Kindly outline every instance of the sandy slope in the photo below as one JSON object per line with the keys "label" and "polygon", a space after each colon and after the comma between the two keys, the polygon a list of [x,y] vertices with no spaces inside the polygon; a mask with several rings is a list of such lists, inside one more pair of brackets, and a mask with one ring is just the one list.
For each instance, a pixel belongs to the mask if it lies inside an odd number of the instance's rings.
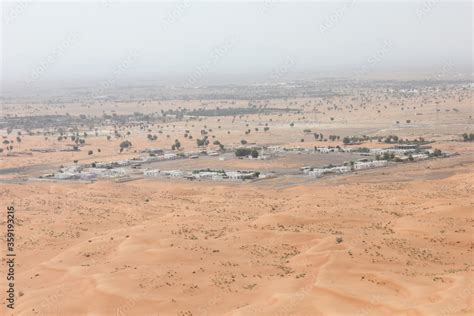
{"label": "sandy slope", "polygon": [[[244,185],[158,181],[139,181],[124,183],[100,181],[93,184],[32,182],[21,185],[2,185],[1,200],[13,201],[17,210],[17,290],[22,291],[14,315],[377,315],[469,315],[473,313],[472,273],[473,259],[472,225],[473,161],[453,158],[430,162],[430,169],[405,165],[389,170],[394,177],[384,177],[385,169],[277,189],[262,182]],[[2,274],[6,264],[2,260]]]}

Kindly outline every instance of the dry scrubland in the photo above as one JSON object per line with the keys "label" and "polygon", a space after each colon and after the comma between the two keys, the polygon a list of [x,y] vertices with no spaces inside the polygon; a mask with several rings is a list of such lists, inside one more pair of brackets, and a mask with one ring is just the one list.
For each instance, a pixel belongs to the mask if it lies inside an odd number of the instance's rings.
{"label": "dry scrubland", "polygon": [[[53,128],[46,141],[44,134],[29,136],[23,131],[21,144],[15,143],[11,155],[1,154],[1,168],[38,166],[1,176],[1,200],[14,203],[17,213],[17,305],[15,315],[389,315],[469,315],[473,314],[473,220],[474,164],[472,143],[460,141],[462,133],[472,132],[472,90],[455,88],[418,95],[385,97],[383,92],[328,98],[303,98],[253,101],[257,106],[266,103],[274,107],[299,109],[300,113],[238,116],[206,117],[194,120],[172,120],[142,126],[131,123],[120,126],[96,126],[98,134],[86,127],[81,130],[89,134],[80,152],[26,153],[32,148],[48,147],[63,148],[68,142],[58,140]],[[179,138],[184,151],[198,150],[196,143],[202,129],[208,129],[212,147],[213,136],[228,148],[239,145],[242,139],[255,143],[305,147],[342,145],[342,141],[316,141],[312,132],[344,136],[393,134],[410,139],[421,137],[435,141],[432,147],[459,152],[458,156],[393,166],[311,181],[282,177],[254,182],[217,183],[162,179],[117,183],[106,179],[91,183],[26,181],[15,183],[15,178],[34,175],[43,170],[65,164],[107,161],[132,157],[140,150],[151,147],[168,149]],[[71,114],[101,115],[115,109],[117,113],[150,113],[177,107],[248,107],[248,101],[197,100],[79,104],[71,102],[60,108],[45,104],[28,104],[23,113],[17,111],[21,104],[6,103],[4,115]],[[271,161],[234,160],[227,165],[236,168],[257,168],[298,167],[298,161],[281,158]],[[122,153],[117,150],[124,138],[132,141],[132,148]],[[125,137],[106,139],[118,129]],[[159,135],[156,141],[147,140],[148,133]],[[194,138],[190,140],[182,136],[187,129]],[[4,130],[4,139],[14,139],[15,129],[9,137]],[[385,146],[367,142],[364,146]],[[266,123],[271,128],[263,132]]]}

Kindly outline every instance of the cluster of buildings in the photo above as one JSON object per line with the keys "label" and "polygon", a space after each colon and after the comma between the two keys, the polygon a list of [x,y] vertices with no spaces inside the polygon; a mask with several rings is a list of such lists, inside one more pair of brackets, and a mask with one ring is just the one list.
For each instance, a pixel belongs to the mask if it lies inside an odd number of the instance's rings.
{"label": "cluster of buildings", "polygon": [[[97,178],[130,178],[131,175],[149,177],[158,177],[181,178],[191,180],[246,180],[270,177],[273,174],[262,174],[256,171],[229,171],[208,169],[189,171],[176,170],[142,169],[140,164],[183,158],[198,158],[201,153],[178,154],[157,149],[148,149],[145,154],[138,158],[108,162],[96,162],[89,165],[75,165],[61,168],[58,172],[46,175],[41,178],[68,180],[93,180]],[[331,165],[323,168],[305,167],[300,168],[303,173],[316,178],[329,174],[339,174],[348,173],[353,171],[383,167],[389,164],[389,160],[397,162],[409,160],[411,161],[428,159],[433,156],[440,156],[442,151],[429,149],[407,144],[408,145],[398,145],[391,148],[375,148],[369,149],[365,148],[363,154],[371,157],[337,166]],[[292,150],[291,151],[314,153],[318,152],[323,153],[360,151],[360,148],[348,147],[334,147],[300,148],[288,149],[276,146],[265,148],[270,157],[275,152]],[[206,153],[212,156],[218,156],[219,153]],[[450,156],[450,153],[443,153],[442,156]],[[386,157],[388,153],[391,157]]]}
{"label": "cluster of buildings", "polygon": [[[429,154],[421,153],[417,153],[419,154],[411,154],[412,158],[415,160],[424,160],[430,158]],[[407,159],[410,157],[405,157],[405,159]]]}
{"label": "cluster of buildings", "polygon": [[235,171],[213,170],[208,169],[206,170],[195,170],[191,172],[187,172],[180,170],[170,170],[148,169],[143,170],[143,175],[147,177],[164,177],[181,178],[191,180],[200,180],[198,179],[207,180],[241,180],[263,178],[267,176],[254,171]]}
{"label": "cluster of buildings", "polygon": [[[362,156],[383,156],[387,154],[395,158],[399,161],[412,160],[422,160],[430,158],[430,155],[433,155],[434,151],[430,146],[422,146],[415,144],[399,144],[389,148],[364,148],[364,151],[360,148],[350,147],[316,147],[315,152],[325,153],[340,152],[358,152]],[[363,163],[360,168],[366,168]],[[370,166],[369,168],[379,167],[377,166]],[[353,167],[357,170],[357,166]]]}
{"label": "cluster of buildings", "polygon": [[345,166],[339,166],[323,168],[314,168],[306,167],[302,168],[304,173],[312,177],[318,178],[324,176],[322,175],[331,174],[337,174],[346,173],[351,171],[351,167],[347,166],[343,165]]}
{"label": "cluster of buildings", "polygon": [[316,147],[312,148],[298,147],[287,148],[279,146],[270,146],[266,147],[266,151],[273,153],[295,152],[306,153],[313,153],[317,152],[322,153],[345,152],[353,152],[355,148],[351,147],[330,146],[324,147]]}
{"label": "cluster of buildings", "polygon": [[330,146],[328,147],[315,147],[315,152],[325,153],[338,152],[352,152],[354,148],[350,147],[334,147]]}
{"label": "cluster of buildings", "polygon": [[[362,153],[368,156],[384,156],[389,153],[391,159],[396,162],[425,160],[437,155],[433,149],[421,148],[417,145],[406,144],[408,145],[398,145],[391,148],[377,148],[369,149],[369,153]],[[309,176],[318,178],[328,174],[337,174],[346,173],[357,170],[362,170],[383,167],[389,165],[389,159],[381,159],[377,158],[372,160],[366,159],[362,159],[358,161],[345,164],[341,166],[331,166],[323,168],[304,167],[300,169]],[[340,151],[344,148],[316,148],[317,151],[322,152],[329,152]],[[453,154],[449,153],[443,153],[442,156],[447,157]]]}
{"label": "cluster of buildings", "polygon": [[39,177],[42,178],[64,180],[94,180],[98,178],[117,178],[127,176],[130,172],[130,170],[124,167],[108,168],[89,167],[85,167],[78,165],[73,165],[75,166],[61,167],[58,172]]}
{"label": "cluster of buildings", "polygon": [[317,178],[321,177],[328,174],[339,174],[348,173],[355,170],[361,170],[375,168],[383,167],[388,165],[388,161],[384,160],[373,160],[369,161],[358,161],[350,164],[346,164],[341,166],[333,166],[321,168],[304,167],[300,169],[309,176]]}
{"label": "cluster of buildings", "polygon": [[119,161],[105,162],[96,162],[92,164],[92,168],[97,169],[108,169],[121,168],[126,167],[132,165],[132,161],[130,160],[117,160]]}
{"label": "cluster of buildings", "polygon": [[59,172],[51,174],[46,175],[39,178],[46,178],[62,180],[92,180],[96,178],[98,176],[93,173],[85,171],[83,167],[81,166],[75,165],[73,166],[65,167],[61,167],[59,171]]}
{"label": "cluster of buildings", "polygon": [[374,168],[383,167],[388,165],[388,161],[386,160],[373,160],[371,161],[359,161],[354,163],[353,168],[355,170],[361,170]]}
{"label": "cluster of buildings", "polygon": [[434,154],[434,150],[428,150],[424,151],[408,149],[389,148],[387,149],[371,149],[370,152],[371,155],[382,156],[386,154],[393,155],[394,158],[399,161],[416,160],[423,160],[428,159]]}
{"label": "cluster of buildings", "polygon": [[[145,154],[137,158],[104,162],[95,162],[89,165],[76,165],[65,167],[61,167],[58,172],[45,175],[39,178],[67,180],[93,180],[97,178],[119,178],[126,177],[132,174],[141,174],[141,171],[134,169],[140,169],[142,164],[169,160],[173,160],[186,157],[193,158],[199,156],[192,154],[183,154],[179,155],[171,152],[165,152],[159,149],[149,149],[143,152]],[[183,171],[177,170],[161,171],[157,169],[153,170],[146,169],[142,175],[149,176],[186,177],[186,175]],[[236,177],[231,172],[229,178]],[[196,177],[200,175],[192,175]],[[206,175],[201,176],[206,178]]]}
{"label": "cluster of buildings", "polygon": [[414,150],[408,149],[388,148],[372,148],[368,151],[373,155],[382,155],[386,153],[391,154],[393,154],[398,156],[402,156],[406,154],[414,153],[416,151]]}
{"label": "cluster of buildings", "polygon": [[[128,167],[134,167],[138,166],[142,163],[149,163],[158,161],[171,160],[177,159],[180,157],[174,153],[165,153],[160,155],[144,156],[137,158],[107,162],[97,162],[90,164],[93,169],[114,169]],[[100,172],[102,171],[97,171]]]}

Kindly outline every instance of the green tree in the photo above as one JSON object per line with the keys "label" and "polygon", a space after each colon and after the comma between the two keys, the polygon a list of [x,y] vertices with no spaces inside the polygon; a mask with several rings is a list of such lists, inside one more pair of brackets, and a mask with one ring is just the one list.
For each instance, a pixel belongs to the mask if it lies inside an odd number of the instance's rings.
{"label": "green tree", "polygon": [[251,152],[252,159],[253,158],[258,158],[259,154],[257,150],[255,149],[254,148]]}
{"label": "green tree", "polygon": [[235,155],[238,157],[242,157],[249,156],[251,154],[252,150],[248,148],[237,148],[235,152]]}

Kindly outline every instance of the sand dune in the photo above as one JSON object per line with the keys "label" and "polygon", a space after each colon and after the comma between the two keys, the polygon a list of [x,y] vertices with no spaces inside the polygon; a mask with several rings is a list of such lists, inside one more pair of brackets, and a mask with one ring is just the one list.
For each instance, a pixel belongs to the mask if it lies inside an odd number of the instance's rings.
{"label": "sand dune", "polygon": [[[473,313],[472,284],[472,225],[473,161],[461,167],[453,159],[449,168],[444,161],[432,162],[434,168],[417,172],[429,174],[444,166],[454,171],[451,176],[434,180],[390,181],[359,184],[372,174],[359,174],[345,184],[316,183],[279,190],[265,187],[220,185],[201,183],[198,189],[190,183],[177,185],[144,180],[121,184],[105,181],[88,184],[64,184],[55,187],[48,183],[31,183],[27,185],[3,185],[18,209],[18,285],[23,294],[18,301],[17,315],[62,315],[66,314],[113,315],[325,315],[329,314],[350,315],[460,315]],[[400,167],[399,177],[412,175],[412,169]],[[469,172],[456,173],[461,168]]]}

